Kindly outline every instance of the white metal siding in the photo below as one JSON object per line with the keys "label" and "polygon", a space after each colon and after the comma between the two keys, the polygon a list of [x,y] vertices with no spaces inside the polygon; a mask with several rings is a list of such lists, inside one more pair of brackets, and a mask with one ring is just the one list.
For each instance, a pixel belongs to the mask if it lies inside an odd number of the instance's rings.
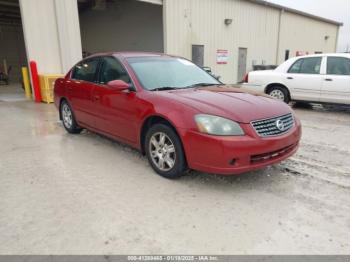
{"label": "white metal siding", "polygon": [[[239,47],[248,48],[247,69],[251,70],[253,61],[260,65],[263,62],[270,64],[275,62],[277,42],[279,11],[271,8],[268,8],[245,1],[231,0],[167,0],[164,5],[166,33],[166,51],[169,53],[184,56],[189,59],[191,58],[191,44],[201,44],[205,46],[205,54],[204,61],[205,65],[212,67],[213,72],[220,75],[223,81],[229,83],[237,82],[238,51]],[[216,64],[216,51],[219,49],[224,49],[229,51],[229,60],[227,65],[220,65]],[[225,18],[233,19],[233,23],[227,27],[224,23]]]}
{"label": "white metal siding", "polygon": [[[336,51],[338,32],[338,26],[336,25],[316,20],[296,14],[288,12],[284,12],[282,16],[281,23],[280,48],[278,60],[280,63],[284,61],[285,50],[290,49],[291,56],[295,56],[297,51],[309,52],[309,54],[313,54],[317,51],[320,51],[324,53],[331,53]],[[328,36],[328,41],[324,38]]]}
{"label": "white metal siding", "polygon": [[36,61],[38,66],[38,70],[40,74],[53,74],[66,73],[69,68],[81,59],[82,54],[78,15],[78,9],[77,2],[73,0],[34,0],[30,1],[24,0],[20,0],[20,6],[27,57],[28,62],[32,60]]}
{"label": "white metal siding", "polygon": [[[302,16],[286,12],[282,13],[279,9],[258,4],[244,0],[163,0],[165,51],[168,53],[183,56],[191,60],[191,45],[196,44],[205,46],[204,59],[205,65],[212,67],[213,72],[221,76],[223,81],[227,83],[234,83],[242,79],[237,79],[238,51],[239,47],[248,49],[247,66],[248,71],[252,70],[252,64],[275,64],[283,61],[285,49],[291,49],[291,55],[295,54],[294,50],[305,51],[312,47],[310,51],[334,52],[337,26]],[[216,60],[216,52],[219,49],[229,50],[229,60],[227,65],[217,65]],[[233,19],[232,25],[227,26],[223,23],[226,18]],[[326,45],[322,45],[325,35],[331,35]],[[307,28],[314,33],[304,32],[301,28]],[[303,33],[296,32],[299,28]],[[281,33],[279,39],[279,29]],[[291,30],[293,34],[289,35]]]}

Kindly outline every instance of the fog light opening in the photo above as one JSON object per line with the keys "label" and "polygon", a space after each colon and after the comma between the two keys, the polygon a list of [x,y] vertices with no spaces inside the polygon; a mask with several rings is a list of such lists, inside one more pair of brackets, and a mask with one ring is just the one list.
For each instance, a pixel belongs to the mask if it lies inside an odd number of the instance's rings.
{"label": "fog light opening", "polygon": [[236,159],[233,159],[229,161],[229,164],[233,166],[236,164]]}

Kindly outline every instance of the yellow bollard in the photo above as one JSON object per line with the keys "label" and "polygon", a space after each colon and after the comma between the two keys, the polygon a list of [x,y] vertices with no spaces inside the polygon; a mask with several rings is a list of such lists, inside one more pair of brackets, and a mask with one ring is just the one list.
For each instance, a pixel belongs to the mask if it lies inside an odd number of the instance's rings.
{"label": "yellow bollard", "polygon": [[33,98],[31,96],[31,91],[29,78],[28,69],[27,67],[22,67],[22,73],[24,86],[25,92],[25,96],[29,99]]}

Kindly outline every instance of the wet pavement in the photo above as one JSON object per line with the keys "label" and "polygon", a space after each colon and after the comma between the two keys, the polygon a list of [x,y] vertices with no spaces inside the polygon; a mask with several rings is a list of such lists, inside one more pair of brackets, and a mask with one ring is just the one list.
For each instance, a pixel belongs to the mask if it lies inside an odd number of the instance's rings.
{"label": "wet pavement", "polygon": [[0,146],[0,254],[186,254],[350,254],[350,109],[342,107],[300,106],[294,108],[303,125],[303,137],[300,149],[296,155],[283,163],[263,170],[232,177],[215,176],[192,171],[181,179],[173,181],[161,178],[152,171],[145,158],[133,149],[86,131],[79,135],[68,135],[58,120],[57,111],[53,105],[36,104],[23,98],[21,88],[0,86],[0,113],[1,117]]}

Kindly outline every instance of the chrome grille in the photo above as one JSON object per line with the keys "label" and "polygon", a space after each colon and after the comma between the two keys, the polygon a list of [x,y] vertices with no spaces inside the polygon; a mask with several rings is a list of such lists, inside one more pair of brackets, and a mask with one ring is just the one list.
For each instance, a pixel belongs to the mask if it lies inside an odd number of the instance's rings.
{"label": "chrome grille", "polygon": [[275,136],[283,134],[289,131],[294,125],[294,119],[292,115],[293,114],[289,114],[278,117],[276,117],[262,120],[252,121],[251,124],[259,136],[264,137]]}

